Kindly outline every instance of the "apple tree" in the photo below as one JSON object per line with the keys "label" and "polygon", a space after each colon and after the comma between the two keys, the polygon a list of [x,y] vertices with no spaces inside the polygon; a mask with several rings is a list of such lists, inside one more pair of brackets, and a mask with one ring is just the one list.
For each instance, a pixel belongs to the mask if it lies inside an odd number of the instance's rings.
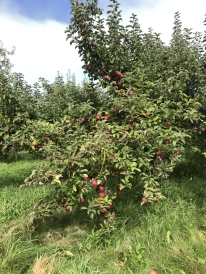
{"label": "apple tree", "polygon": [[161,182],[168,177],[190,141],[192,145],[196,145],[192,133],[196,128],[196,123],[204,123],[204,113],[200,111],[201,104],[197,98],[199,94],[203,94],[205,86],[205,77],[202,72],[203,68],[203,58],[199,50],[198,34],[191,40],[189,30],[181,31],[181,25],[178,12],[175,16],[174,32],[169,46],[165,45],[157,34],[150,28],[148,33],[142,33],[137,17],[133,13],[128,26],[121,26],[121,16],[120,5],[116,0],[112,0],[108,12],[108,16],[105,21],[102,15],[103,11],[99,8],[97,0],[81,2],[73,0],[71,12],[72,16],[70,25],[65,31],[71,44],[75,44],[84,63],[83,68],[90,78],[90,84],[85,87],[85,92],[88,88],[92,91],[99,87],[104,90],[104,99],[99,106],[95,100],[95,105],[85,102],[78,104],[73,102],[68,106],[73,110],[58,122],[58,144],[49,141],[44,147],[45,159],[24,182],[28,185],[33,184],[41,184],[56,185],[53,194],[45,202],[44,207],[42,201],[37,206],[37,211],[44,214],[59,210],[70,211],[81,208],[87,211],[90,216],[100,218],[107,224],[113,221],[112,204],[113,200],[124,193],[125,188],[134,189],[141,188],[143,193],[142,204],[149,201],[156,202],[163,197],[161,193]]}

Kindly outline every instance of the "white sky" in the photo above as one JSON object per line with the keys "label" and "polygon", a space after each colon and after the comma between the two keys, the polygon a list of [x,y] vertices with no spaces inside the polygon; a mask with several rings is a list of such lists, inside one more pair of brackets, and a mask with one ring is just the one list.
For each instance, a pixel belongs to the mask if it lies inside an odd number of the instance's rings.
{"label": "white sky", "polygon": [[[49,20],[38,22],[22,16],[18,12],[11,4],[11,0],[0,0],[0,38],[3,42],[5,47],[9,50],[12,46],[16,46],[16,54],[10,59],[14,65],[13,71],[19,72],[23,73],[27,82],[32,85],[41,76],[52,83],[55,79],[58,70],[65,78],[69,68],[75,74],[78,84],[82,81],[84,77],[81,68],[82,65],[78,56],[77,50],[66,41],[66,35],[63,33],[68,25],[53,20]],[[163,41],[168,43],[171,36],[174,19],[174,13],[178,10],[181,14],[181,19],[183,27],[192,28],[196,31],[203,32],[206,28],[203,24],[204,18],[204,14],[206,14],[206,0],[143,0],[139,1],[135,0],[130,0],[130,6],[126,0],[122,1],[120,0],[124,25],[127,24],[132,13],[136,13],[142,30],[146,32],[149,27],[152,27],[155,32],[162,33],[161,37]],[[136,5],[137,1],[139,6]]]}

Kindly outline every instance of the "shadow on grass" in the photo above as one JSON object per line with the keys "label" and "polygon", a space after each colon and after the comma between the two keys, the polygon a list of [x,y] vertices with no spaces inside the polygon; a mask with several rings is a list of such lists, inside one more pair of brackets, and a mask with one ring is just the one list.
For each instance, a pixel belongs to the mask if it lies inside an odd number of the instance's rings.
{"label": "shadow on grass", "polygon": [[32,228],[35,234],[41,233],[42,231],[46,231],[52,229],[59,229],[59,228],[63,229],[68,226],[72,225],[83,226],[88,227],[88,228],[93,226],[93,222],[86,213],[85,211],[81,211],[77,210],[78,211],[70,212],[66,212],[58,213],[40,218],[35,218],[32,224]]}
{"label": "shadow on grass", "polygon": [[34,152],[36,151],[32,152],[22,151],[17,154],[17,158],[13,157],[9,155],[1,155],[0,158],[0,163],[12,163],[22,161],[27,161],[42,160],[43,158],[43,157],[40,153]]}
{"label": "shadow on grass", "polygon": [[[151,204],[149,203],[142,206],[141,205],[142,194],[144,189],[143,187],[136,186],[131,189],[124,189],[121,196],[114,200],[112,208],[112,212],[114,212],[116,216],[116,227],[129,227],[132,229],[138,225],[138,223],[143,217],[146,213],[152,214],[156,214],[157,208],[167,201],[173,205],[180,203],[183,201],[188,204],[188,209],[190,204],[196,205],[199,215],[201,212],[206,214],[205,200],[206,194],[206,190],[203,185],[203,180],[199,179],[195,180],[179,179],[174,180],[173,179],[162,182],[162,192],[166,199],[167,200],[159,201],[158,205],[157,203]],[[100,222],[98,218],[93,220],[87,215],[86,211],[76,210],[77,211],[61,213],[49,216],[42,219],[37,219],[34,221],[35,233],[37,233],[51,229],[56,229],[74,225],[86,227],[90,231],[93,229],[97,228]]]}
{"label": "shadow on grass", "polygon": [[17,187],[24,183],[25,178],[29,176],[40,160],[39,159],[35,159],[27,160],[28,156],[28,154],[26,157],[22,155],[22,159],[17,161],[18,162],[10,161],[4,161],[0,162],[0,187],[11,186],[17,186]]}

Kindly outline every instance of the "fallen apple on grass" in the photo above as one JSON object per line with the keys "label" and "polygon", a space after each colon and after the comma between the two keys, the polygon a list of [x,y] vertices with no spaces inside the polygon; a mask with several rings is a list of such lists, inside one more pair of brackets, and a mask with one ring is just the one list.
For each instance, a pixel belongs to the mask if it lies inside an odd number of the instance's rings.
{"label": "fallen apple on grass", "polygon": [[158,274],[157,270],[153,269],[151,271],[150,269],[150,274]]}

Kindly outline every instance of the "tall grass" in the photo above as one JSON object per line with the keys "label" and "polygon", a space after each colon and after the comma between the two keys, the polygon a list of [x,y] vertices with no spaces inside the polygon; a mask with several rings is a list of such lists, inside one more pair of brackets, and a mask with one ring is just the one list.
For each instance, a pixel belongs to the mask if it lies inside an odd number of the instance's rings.
{"label": "tall grass", "polygon": [[[177,178],[162,182],[162,190],[166,199],[157,203],[140,206],[141,196],[141,190],[132,191],[129,197],[127,191],[115,202],[114,209],[116,216],[114,223],[114,231],[109,235],[105,234],[104,242],[100,232],[92,229],[92,221],[83,213],[67,213],[63,212],[32,223],[29,219],[31,215],[35,201],[47,195],[50,190],[43,186],[18,189],[25,178],[31,171],[39,160],[28,160],[24,157],[15,162],[0,162],[0,224],[0,273],[11,274],[21,274],[26,273],[31,274],[88,274],[92,273],[111,274],[121,273],[128,274],[148,274],[153,267],[160,274],[202,274],[206,272],[206,206],[205,199],[206,195],[205,180],[204,176],[199,177],[183,174]],[[189,164],[185,163],[185,169],[189,168]]]}

